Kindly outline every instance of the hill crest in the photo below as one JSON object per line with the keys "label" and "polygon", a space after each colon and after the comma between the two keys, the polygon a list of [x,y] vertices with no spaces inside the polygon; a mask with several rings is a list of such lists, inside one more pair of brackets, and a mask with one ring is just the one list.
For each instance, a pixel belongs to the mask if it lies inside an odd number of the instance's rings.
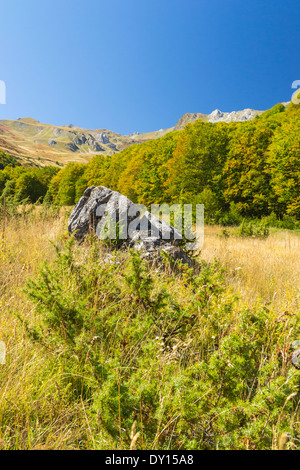
{"label": "hill crest", "polygon": [[183,129],[187,124],[192,123],[199,119],[210,122],[219,122],[244,121],[252,119],[262,112],[249,109],[228,113],[224,113],[219,110],[214,111],[208,115],[201,113],[186,113],[177,122],[174,127],[146,133],[134,133],[123,136],[113,131],[106,129],[83,129],[72,124],[57,126],[42,123],[30,117],[26,117],[13,120],[0,120],[0,150],[18,158],[22,164],[30,164],[63,166],[71,162],[87,162],[96,154],[110,155],[123,150],[134,144],[140,144],[163,136],[170,132]]}

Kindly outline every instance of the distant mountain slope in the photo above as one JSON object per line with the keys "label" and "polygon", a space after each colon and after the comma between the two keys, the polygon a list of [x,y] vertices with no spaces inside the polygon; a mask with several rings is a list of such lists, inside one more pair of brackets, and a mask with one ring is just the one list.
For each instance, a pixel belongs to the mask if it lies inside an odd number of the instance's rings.
{"label": "distant mountain slope", "polygon": [[199,119],[206,120],[207,116],[207,115],[199,113],[186,113],[180,118],[174,128],[174,130],[180,130],[184,128],[188,123],[192,123]]}
{"label": "distant mountain slope", "polygon": [[192,123],[199,119],[211,122],[225,121],[226,122],[250,120],[262,112],[247,109],[239,112],[226,113],[216,110],[209,115],[198,113],[187,113],[181,117],[174,127],[147,133],[135,133],[123,136],[107,129],[85,129],[71,125],[56,126],[41,123],[31,118],[21,118],[17,120],[0,120],[0,149],[13,156],[17,157],[22,164],[54,165],[59,165],[63,166],[70,162],[88,162],[94,154],[105,154],[109,155],[122,150],[134,144],[140,144],[149,140],[156,139],[165,135],[169,132],[183,129],[188,123]]}
{"label": "distant mountain slope", "polygon": [[222,112],[217,109],[208,115],[197,113],[187,113],[182,116],[177,123],[174,128],[174,130],[180,130],[184,128],[188,123],[192,123],[199,119],[205,121],[214,123],[223,121],[224,122],[239,122],[251,120],[255,118],[255,116],[262,114],[263,111],[258,111],[250,109],[247,109],[239,111],[234,111],[230,113],[226,112]]}

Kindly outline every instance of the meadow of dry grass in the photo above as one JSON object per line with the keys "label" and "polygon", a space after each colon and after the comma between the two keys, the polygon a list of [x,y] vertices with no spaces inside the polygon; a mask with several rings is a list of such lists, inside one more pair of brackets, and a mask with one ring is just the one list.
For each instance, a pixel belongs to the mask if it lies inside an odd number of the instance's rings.
{"label": "meadow of dry grass", "polygon": [[[51,261],[54,255],[54,249],[51,243],[57,240],[65,228],[66,218],[63,212],[60,216],[45,217],[40,213],[35,217],[31,215],[30,220],[18,218],[6,223],[5,232],[0,234],[0,338],[6,345],[9,367],[1,365],[0,384],[0,426],[2,430],[0,437],[0,449],[48,448],[52,449],[73,448],[78,448],[80,443],[82,427],[86,427],[84,410],[65,402],[63,393],[60,389],[60,376],[56,373],[51,376],[45,374],[43,388],[38,387],[36,382],[37,378],[43,375],[44,352],[30,342],[15,313],[19,312],[25,319],[30,319],[32,308],[24,298],[22,288],[29,277],[34,276],[40,263],[46,260]],[[35,415],[35,429],[39,430],[33,439],[31,431],[33,415]]]}
{"label": "meadow of dry grass", "polygon": [[[9,367],[0,366],[0,430],[0,448],[31,449],[39,448],[56,449],[79,449],[82,441],[90,443],[88,448],[95,448],[94,432],[101,433],[100,429],[92,432],[86,413],[84,403],[70,403],[65,396],[65,392],[61,385],[61,374],[58,370],[41,378],[43,371],[44,351],[29,341],[15,313],[30,321],[33,306],[23,295],[23,286],[29,277],[34,278],[37,272],[37,268],[42,261],[51,261],[54,257],[55,251],[51,242],[55,242],[66,233],[68,211],[63,210],[58,214],[48,215],[41,210],[36,214],[17,218],[7,222],[0,230],[0,340],[5,342],[9,357]],[[254,305],[259,298],[264,302],[271,302],[278,317],[286,311],[293,313],[299,311],[300,261],[299,245],[300,238],[298,234],[286,231],[275,231],[266,239],[237,238],[233,233],[227,238],[223,237],[221,227],[207,226],[205,230],[205,242],[202,252],[202,257],[209,262],[216,258],[226,270],[226,280],[239,295],[244,303]],[[110,448],[110,442],[102,438],[102,448]],[[33,426],[35,430],[34,435],[30,432]]]}
{"label": "meadow of dry grass", "polygon": [[202,252],[202,257],[209,262],[216,258],[227,271],[227,280],[246,303],[250,305],[255,303],[257,299],[267,302],[271,302],[278,312],[299,310],[300,296],[300,234],[284,230],[273,230],[268,238],[264,239],[252,238],[243,238],[235,236],[234,229],[227,230],[231,235],[226,239],[222,234],[223,228],[216,226],[205,226],[205,240]]}

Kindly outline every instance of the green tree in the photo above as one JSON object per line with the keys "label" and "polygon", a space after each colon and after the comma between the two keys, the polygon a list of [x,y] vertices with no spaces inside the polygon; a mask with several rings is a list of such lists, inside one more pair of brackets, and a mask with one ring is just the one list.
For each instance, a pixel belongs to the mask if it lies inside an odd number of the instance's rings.
{"label": "green tree", "polygon": [[291,105],[287,115],[288,119],[283,122],[281,127],[278,127],[275,133],[273,141],[270,146],[268,160],[270,167],[272,189],[276,197],[273,209],[277,215],[281,216],[285,213],[300,217],[300,196],[299,192],[300,182],[300,106]]}
{"label": "green tree", "polygon": [[267,163],[267,156],[268,148],[272,140],[274,132],[278,124],[274,120],[264,121],[259,119],[254,122],[239,124],[232,136],[229,148],[228,157],[223,169],[224,187],[224,196],[227,203],[233,202],[236,203],[240,211],[245,215],[255,217],[259,217],[268,213],[271,196],[269,169]]}

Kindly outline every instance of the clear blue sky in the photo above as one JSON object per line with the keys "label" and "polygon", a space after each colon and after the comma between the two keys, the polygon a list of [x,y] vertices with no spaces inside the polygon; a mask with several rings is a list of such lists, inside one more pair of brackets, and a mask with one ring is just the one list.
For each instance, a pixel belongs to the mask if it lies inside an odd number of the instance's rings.
{"label": "clear blue sky", "polygon": [[0,9],[1,21],[0,78],[7,83],[7,105],[0,105],[0,118],[14,119],[27,116],[55,125],[72,124],[88,128],[107,128],[123,134],[156,130],[173,126],[183,113],[190,112],[209,113],[217,108],[227,112],[245,108],[266,109],[281,101],[291,100],[291,83],[300,78],[299,52],[300,48],[300,16],[297,2],[288,0],[55,0],[2,0]]}

